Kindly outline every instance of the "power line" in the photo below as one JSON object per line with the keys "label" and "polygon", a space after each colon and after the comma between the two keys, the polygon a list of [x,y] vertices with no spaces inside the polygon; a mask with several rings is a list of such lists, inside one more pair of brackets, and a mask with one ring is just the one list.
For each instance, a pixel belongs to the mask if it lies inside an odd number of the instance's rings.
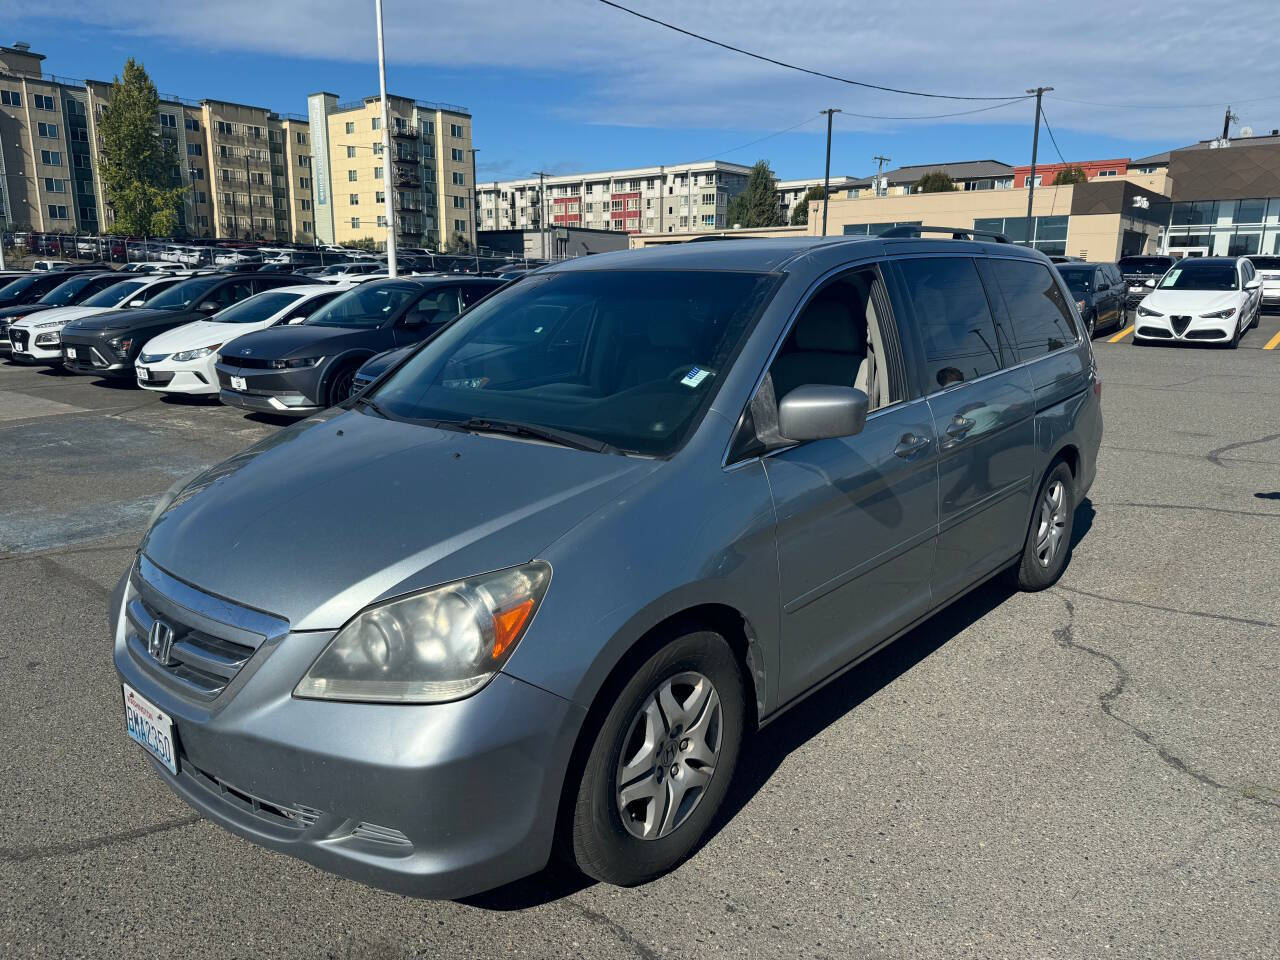
{"label": "power line", "polygon": [[869,115],[845,111],[842,115],[856,118],[877,120],[896,121],[929,120],[968,115],[994,110],[1031,99],[1028,95],[1009,99],[1003,102],[968,110],[932,115],[894,116]]}
{"label": "power line", "polygon": [[1050,137],[1051,141],[1060,160],[1064,165],[1068,165],[1056,141],[1056,138],[1041,105],[1040,116]]}
{"label": "power line", "polygon": [[821,114],[810,117],[794,125],[775,131],[764,136],[732,148],[720,150],[712,154],[687,161],[687,163],[697,163],[717,158],[724,155],[731,154],[746,148],[795,130],[811,123]]}
{"label": "power line", "polygon": [[784,68],[851,85],[890,93],[940,99],[980,101],[1016,99],[1006,96],[974,96],[939,94],[891,87],[847,78],[800,66],[747,50],[697,33],[629,8],[611,0],[597,0],[603,4],[643,20],[715,46]]}

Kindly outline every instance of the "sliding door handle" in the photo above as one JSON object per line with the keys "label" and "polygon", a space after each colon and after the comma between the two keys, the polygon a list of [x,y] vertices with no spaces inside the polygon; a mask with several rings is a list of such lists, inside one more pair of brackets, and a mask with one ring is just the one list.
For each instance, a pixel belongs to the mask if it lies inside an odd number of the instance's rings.
{"label": "sliding door handle", "polygon": [[906,459],[910,459],[928,447],[930,441],[927,437],[908,433],[903,435],[893,452],[896,456]]}

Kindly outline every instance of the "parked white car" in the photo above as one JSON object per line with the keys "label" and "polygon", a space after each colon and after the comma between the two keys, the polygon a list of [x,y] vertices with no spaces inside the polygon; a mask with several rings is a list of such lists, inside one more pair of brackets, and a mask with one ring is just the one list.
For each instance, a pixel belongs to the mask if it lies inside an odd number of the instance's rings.
{"label": "parked white car", "polygon": [[139,387],[153,391],[194,395],[219,394],[215,365],[219,349],[237,337],[275,325],[299,322],[347,289],[350,285],[307,284],[274,288],[247,298],[203,320],[199,320],[160,334],[145,345],[134,366]]}
{"label": "parked white car", "polygon": [[34,261],[31,267],[32,271],[50,271],[59,269],[71,265],[71,261],[56,259],[44,259]]}
{"label": "parked white car", "polygon": [[1184,258],[1169,269],[1136,309],[1134,344],[1143,344],[1163,341],[1221,343],[1234,348],[1245,330],[1257,325],[1261,310],[1261,283],[1252,264],[1244,257]]}
{"label": "parked white car", "polygon": [[55,308],[31,314],[13,322],[10,327],[11,357],[18,362],[58,365],[62,363],[61,332],[67,323],[91,315],[111,310],[120,310],[144,306],[155,295],[186,278],[167,274],[152,276],[126,273],[121,281],[106,288],[77,305]]}
{"label": "parked white car", "polygon": [[1261,295],[1264,306],[1280,306],[1280,255],[1252,255],[1247,258],[1257,271],[1258,277],[1262,283]]}

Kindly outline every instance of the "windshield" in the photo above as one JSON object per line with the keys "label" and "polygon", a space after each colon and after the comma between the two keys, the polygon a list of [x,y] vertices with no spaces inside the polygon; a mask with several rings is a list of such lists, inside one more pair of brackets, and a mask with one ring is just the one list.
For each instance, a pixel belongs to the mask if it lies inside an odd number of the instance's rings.
{"label": "windshield", "polygon": [[45,294],[38,302],[45,305],[58,306],[67,305],[75,302],[80,292],[96,278],[91,274],[83,274],[66,281]]}
{"label": "windshield", "polygon": [[83,301],[83,306],[90,307],[113,307],[127,299],[130,295],[144,286],[146,282],[137,280],[128,280],[111,285]]}
{"label": "windshield", "polygon": [[36,284],[44,284],[48,282],[48,274],[44,275],[32,275],[18,279],[4,287],[0,292],[0,301],[12,300],[23,295]]}
{"label": "windshield", "polygon": [[1093,292],[1093,281],[1095,272],[1093,268],[1083,269],[1073,269],[1061,267],[1057,268],[1069,288],[1077,297],[1083,297]]}
{"label": "windshield", "polygon": [[1239,289],[1236,267],[1232,264],[1215,264],[1209,265],[1180,266],[1170,269],[1160,282],[1159,289],[1214,291],[1227,291]]}
{"label": "windshield", "polygon": [[210,319],[220,323],[251,323],[264,322],[299,299],[303,294],[269,291],[248,298],[223,310]]}
{"label": "windshield", "polygon": [[1132,257],[1125,257],[1118,261],[1117,265],[1123,273],[1143,273],[1160,274],[1167,270],[1172,264],[1172,259],[1165,257],[1149,257],[1136,256]]}
{"label": "windshield", "polygon": [[676,271],[601,271],[569,271],[530,277],[491,296],[439,334],[376,391],[377,405],[391,417],[456,422],[480,418],[577,433],[629,452],[665,456],[677,449],[713,396],[745,336],[775,289],[775,276],[751,273]]}
{"label": "windshield", "polygon": [[218,277],[198,277],[179,283],[152,299],[147,306],[152,308],[178,311],[187,309],[206,292],[222,280]]}
{"label": "windshield", "polygon": [[423,293],[422,288],[410,285],[386,284],[367,284],[351,290],[338,297],[302,322],[307,325],[370,328],[379,326],[398,313],[412,299]]}

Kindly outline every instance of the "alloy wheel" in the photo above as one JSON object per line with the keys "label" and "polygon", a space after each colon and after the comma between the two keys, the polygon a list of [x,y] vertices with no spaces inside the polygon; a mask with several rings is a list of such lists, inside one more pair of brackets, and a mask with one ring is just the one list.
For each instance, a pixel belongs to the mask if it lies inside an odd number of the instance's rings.
{"label": "alloy wheel", "polygon": [[668,836],[685,821],[701,801],[716,770],[723,739],[723,718],[720,698],[711,680],[697,671],[685,671],[666,680],[642,704],[627,729],[615,775],[617,808],[627,832],[638,839],[655,840]]}
{"label": "alloy wheel", "polygon": [[1035,554],[1041,567],[1047,568],[1055,559],[1061,547],[1061,542],[1066,530],[1067,521],[1065,487],[1062,481],[1054,479],[1045,490],[1041,503],[1035,545]]}

